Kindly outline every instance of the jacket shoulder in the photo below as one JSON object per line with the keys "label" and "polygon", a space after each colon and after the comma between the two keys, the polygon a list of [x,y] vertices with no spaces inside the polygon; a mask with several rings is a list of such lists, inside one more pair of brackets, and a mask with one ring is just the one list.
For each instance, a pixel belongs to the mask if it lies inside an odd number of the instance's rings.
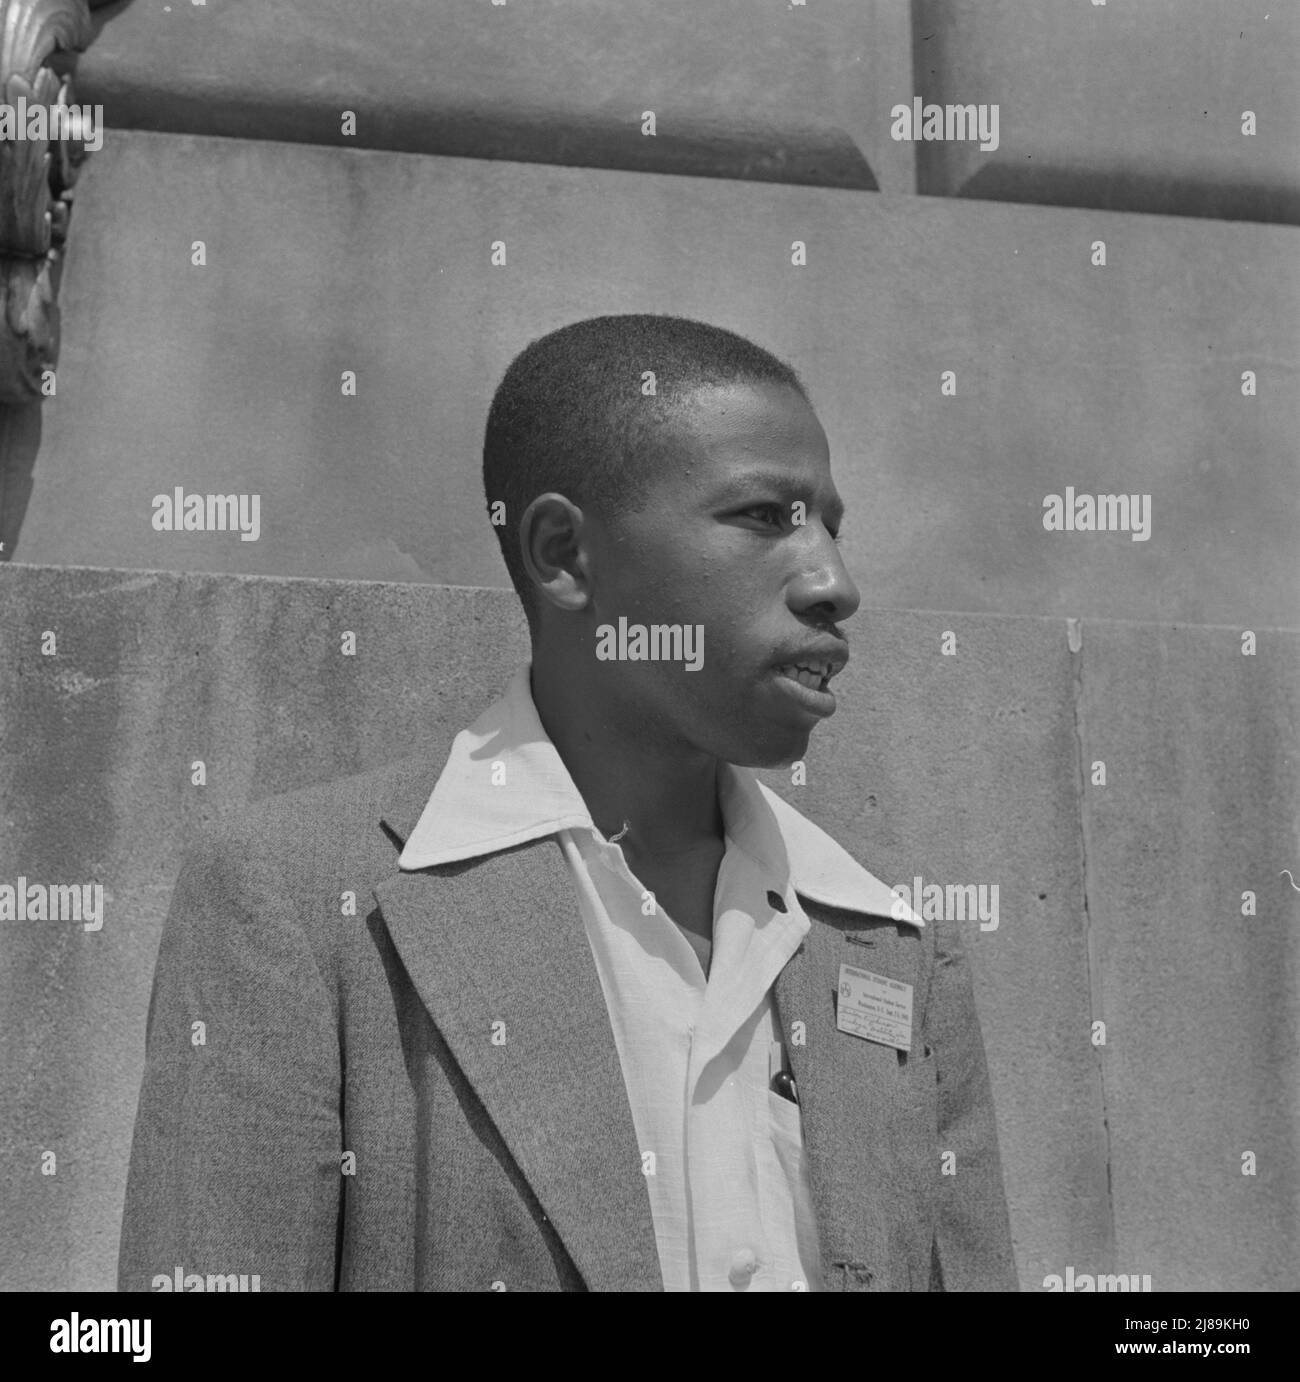
{"label": "jacket shoulder", "polygon": [[273,859],[295,873],[301,870],[327,875],[367,862],[384,869],[395,862],[400,845],[424,807],[446,760],[446,752],[432,752],[359,773],[271,795],[211,823],[199,844],[249,861]]}
{"label": "jacket shoulder", "polygon": [[443,751],[424,753],[360,773],[316,783],[260,798],[244,814],[249,823],[271,829],[281,820],[296,821],[358,815],[393,817],[393,824],[407,824],[404,818],[413,810],[418,815],[428,798],[446,761],[450,746],[450,741]]}

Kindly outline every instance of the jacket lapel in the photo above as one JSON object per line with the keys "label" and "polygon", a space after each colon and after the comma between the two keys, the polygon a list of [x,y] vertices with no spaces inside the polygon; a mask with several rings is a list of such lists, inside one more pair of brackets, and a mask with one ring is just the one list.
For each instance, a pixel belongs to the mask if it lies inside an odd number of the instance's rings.
{"label": "jacket lapel", "polygon": [[662,1278],[639,1150],[612,1030],[566,861],[554,836],[465,863],[395,874],[374,889],[389,932],[421,999],[591,1290],[662,1290]]}
{"label": "jacket lapel", "polygon": [[[775,1001],[799,1096],[805,1148],[827,1290],[906,1290],[910,1283],[891,1279],[887,1210],[893,1164],[887,1134],[897,1055],[895,1049],[838,1031],[836,1024],[839,965],[844,962],[915,983],[915,956],[906,953],[896,922],[856,915],[846,928],[844,917],[802,902],[813,924],[803,943],[776,980]],[[790,1039],[794,1022],[804,1023],[805,1043]],[[865,944],[846,944],[846,929]]]}

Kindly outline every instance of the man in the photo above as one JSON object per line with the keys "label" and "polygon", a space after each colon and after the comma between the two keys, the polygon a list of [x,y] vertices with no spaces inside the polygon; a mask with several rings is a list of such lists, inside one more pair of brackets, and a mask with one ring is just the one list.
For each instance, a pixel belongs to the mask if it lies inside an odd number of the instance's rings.
{"label": "man", "polygon": [[[485,496],[531,630],[531,661],[475,723],[426,760],[272,800],[211,841],[182,871],[159,955],[121,1248],[121,1285],[145,1289],[175,1272],[258,1273],[262,1289],[510,1289],[841,1290],[1016,1288],[985,1058],[959,938],[949,923],[923,924],[849,854],[747,771],[800,760],[815,724],[835,710],[829,683],[849,656],[841,627],[860,602],[835,545],[842,507],[831,478],[827,441],[794,371],[748,341],[718,328],[670,317],[622,316],[579,322],[536,341],[511,364],[490,407],[484,450]],[[376,902],[363,924],[337,914],[346,891]]]}

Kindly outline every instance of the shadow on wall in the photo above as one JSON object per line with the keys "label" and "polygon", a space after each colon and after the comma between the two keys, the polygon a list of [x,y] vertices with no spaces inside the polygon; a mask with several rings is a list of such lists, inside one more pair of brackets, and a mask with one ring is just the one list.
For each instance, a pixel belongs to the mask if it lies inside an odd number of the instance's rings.
{"label": "shadow on wall", "polygon": [[848,133],[828,125],[768,125],[752,119],[732,124],[702,113],[679,113],[679,127],[650,139],[629,140],[625,110],[581,112],[554,110],[521,112],[449,105],[423,114],[415,121],[404,108],[370,110],[356,136],[339,136],[336,98],[281,107],[270,120],[263,97],[231,94],[216,107],[205,93],[172,93],[161,103],[152,92],[127,90],[112,93],[112,121],[118,127],[161,132],[381,150],[395,152],[814,186],[878,192],[877,178]]}
{"label": "shadow on wall", "polygon": [[960,185],[956,194],[964,198],[1066,207],[1294,225],[1300,225],[1300,190],[1262,183],[1228,183],[1146,172],[1105,170],[1083,171],[1062,166],[1018,166],[992,164],[984,167]]}
{"label": "shadow on wall", "polygon": [[42,429],[42,410],[39,401],[24,405],[0,407],[0,561],[9,561],[14,557],[22,524],[34,486],[33,473],[40,446]]}

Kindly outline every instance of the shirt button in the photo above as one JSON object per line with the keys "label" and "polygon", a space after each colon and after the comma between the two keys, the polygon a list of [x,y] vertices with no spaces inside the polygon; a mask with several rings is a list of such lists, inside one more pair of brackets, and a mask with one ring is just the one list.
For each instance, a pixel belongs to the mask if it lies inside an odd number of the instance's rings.
{"label": "shirt button", "polygon": [[757,1272],[759,1265],[756,1253],[751,1248],[744,1248],[737,1251],[733,1256],[729,1272],[729,1279],[734,1286],[742,1288],[748,1285],[753,1275]]}

